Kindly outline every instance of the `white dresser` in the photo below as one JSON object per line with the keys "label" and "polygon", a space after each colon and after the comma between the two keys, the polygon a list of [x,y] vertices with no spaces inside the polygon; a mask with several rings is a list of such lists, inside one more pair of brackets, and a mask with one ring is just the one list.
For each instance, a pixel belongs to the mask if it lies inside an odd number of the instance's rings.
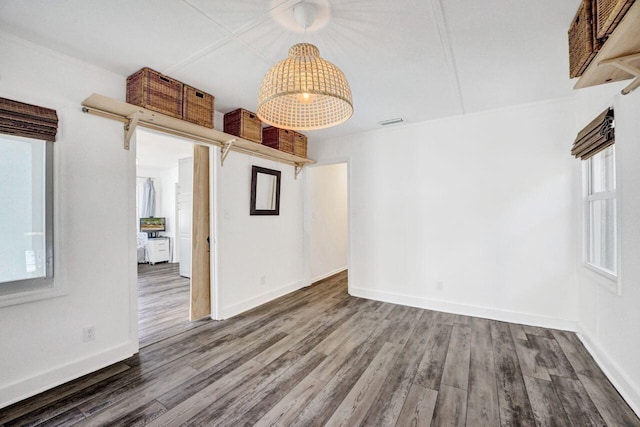
{"label": "white dresser", "polygon": [[166,262],[170,261],[170,239],[166,237],[155,238],[149,239],[146,247],[147,253],[147,259],[150,264],[153,264],[161,262]]}

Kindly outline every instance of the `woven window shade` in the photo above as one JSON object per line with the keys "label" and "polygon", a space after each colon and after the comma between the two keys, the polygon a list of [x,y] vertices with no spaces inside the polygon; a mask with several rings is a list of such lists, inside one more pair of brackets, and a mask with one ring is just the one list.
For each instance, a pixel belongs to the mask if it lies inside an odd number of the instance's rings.
{"label": "woven window shade", "polygon": [[344,73],[333,64],[321,58],[317,46],[305,43],[299,43],[290,48],[288,58],[279,62],[270,69],[263,79],[259,94],[257,115],[265,123],[282,129],[297,130],[309,130],[327,128],[344,122],[350,118],[353,113],[352,94]]}
{"label": "woven window shade", "polygon": [[571,154],[578,158],[585,160],[591,157],[610,146],[614,144],[615,140],[614,115],[613,109],[607,109],[599,115],[583,129],[579,132],[571,150]]}
{"label": "woven window shade", "polygon": [[4,98],[0,98],[0,133],[48,141],[55,141],[58,124],[58,118],[55,110],[24,103]]}

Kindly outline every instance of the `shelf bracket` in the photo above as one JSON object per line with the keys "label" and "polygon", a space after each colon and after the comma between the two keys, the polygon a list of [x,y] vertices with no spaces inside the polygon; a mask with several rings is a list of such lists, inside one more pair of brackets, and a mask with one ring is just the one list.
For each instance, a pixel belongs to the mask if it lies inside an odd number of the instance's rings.
{"label": "shelf bracket", "polygon": [[125,131],[124,140],[124,149],[129,151],[130,147],[130,141],[137,126],[141,114],[137,112],[127,117],[127,121],[124,125],[124,133]]}
{"label": "shelf bracket", "polygon": [[227,157],[232,146],[237,140],[235,138],[230,140],[223,143],[221,149],[221,166],[223,166],[226,158]]}
{"label": "shelf bracket", "polygon": [[620,57],[608,59],[600,62],[599,65],[606,65],[608,64],[613,66],[634,76],[635,78],[630,84],[621,91],[621,95],[628,95],[640,86],[640,68],[639,68],[628,63],[628,62],[636,59],[640,59],[640,53],[635,53],[637,54],[628,55]]}
{"label": "shelf bracket", "polygon": [[298,176],[302,170],[305,164],[297,163],[293,166],[295,166],[295,174],[294,179],[298,180],[297,179]]}

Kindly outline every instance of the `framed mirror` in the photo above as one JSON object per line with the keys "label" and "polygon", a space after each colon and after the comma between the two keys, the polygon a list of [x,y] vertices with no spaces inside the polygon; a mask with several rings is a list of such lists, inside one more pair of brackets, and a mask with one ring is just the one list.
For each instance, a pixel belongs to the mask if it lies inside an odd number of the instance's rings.
{"label": "framed mirror", "polygon": [[252,167],[251,194],[250,215],[279,215],[280,195],[281,175],[280,171],[265,168],[253,165]]}

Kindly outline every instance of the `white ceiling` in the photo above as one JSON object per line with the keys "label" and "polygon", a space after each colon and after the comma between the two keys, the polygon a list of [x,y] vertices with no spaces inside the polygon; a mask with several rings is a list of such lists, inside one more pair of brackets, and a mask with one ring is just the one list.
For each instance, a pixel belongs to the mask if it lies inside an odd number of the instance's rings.
{"label": "white ceiling", "polygon": [[[307,0],[319,6],[319,19],[307,32],[306,41],[316,44],[324,58],[336,64],[345,72],[353,92],[355,114],[347,123],[330,129],[310,132],[310,138],[317,139],[377,129],[379,121],[397,117],[413,122],[566,96],[570,94],[572,85],[568,77],[567,30],[580,0]],[[0,28],[4,31],[127,76],[146,65],[216,96],[216,109],[225,113],[240,106],[255,111],[258,90],[262,77],[275,62],[285,58],[289,47],[303,40],[304,35],[294,22],[291,8],[301,0],[163,0],[143,1],[121,0],[1,0],[0,5]]]}
{"label": "white ceiling", "polygon": [[168,169],[178,167],[178,159],[193,157],[193,150],[194,144],[177,137],[141,128],[137,128],[136,133],[136,162],[138,167],[145,167],[157,169]]}

